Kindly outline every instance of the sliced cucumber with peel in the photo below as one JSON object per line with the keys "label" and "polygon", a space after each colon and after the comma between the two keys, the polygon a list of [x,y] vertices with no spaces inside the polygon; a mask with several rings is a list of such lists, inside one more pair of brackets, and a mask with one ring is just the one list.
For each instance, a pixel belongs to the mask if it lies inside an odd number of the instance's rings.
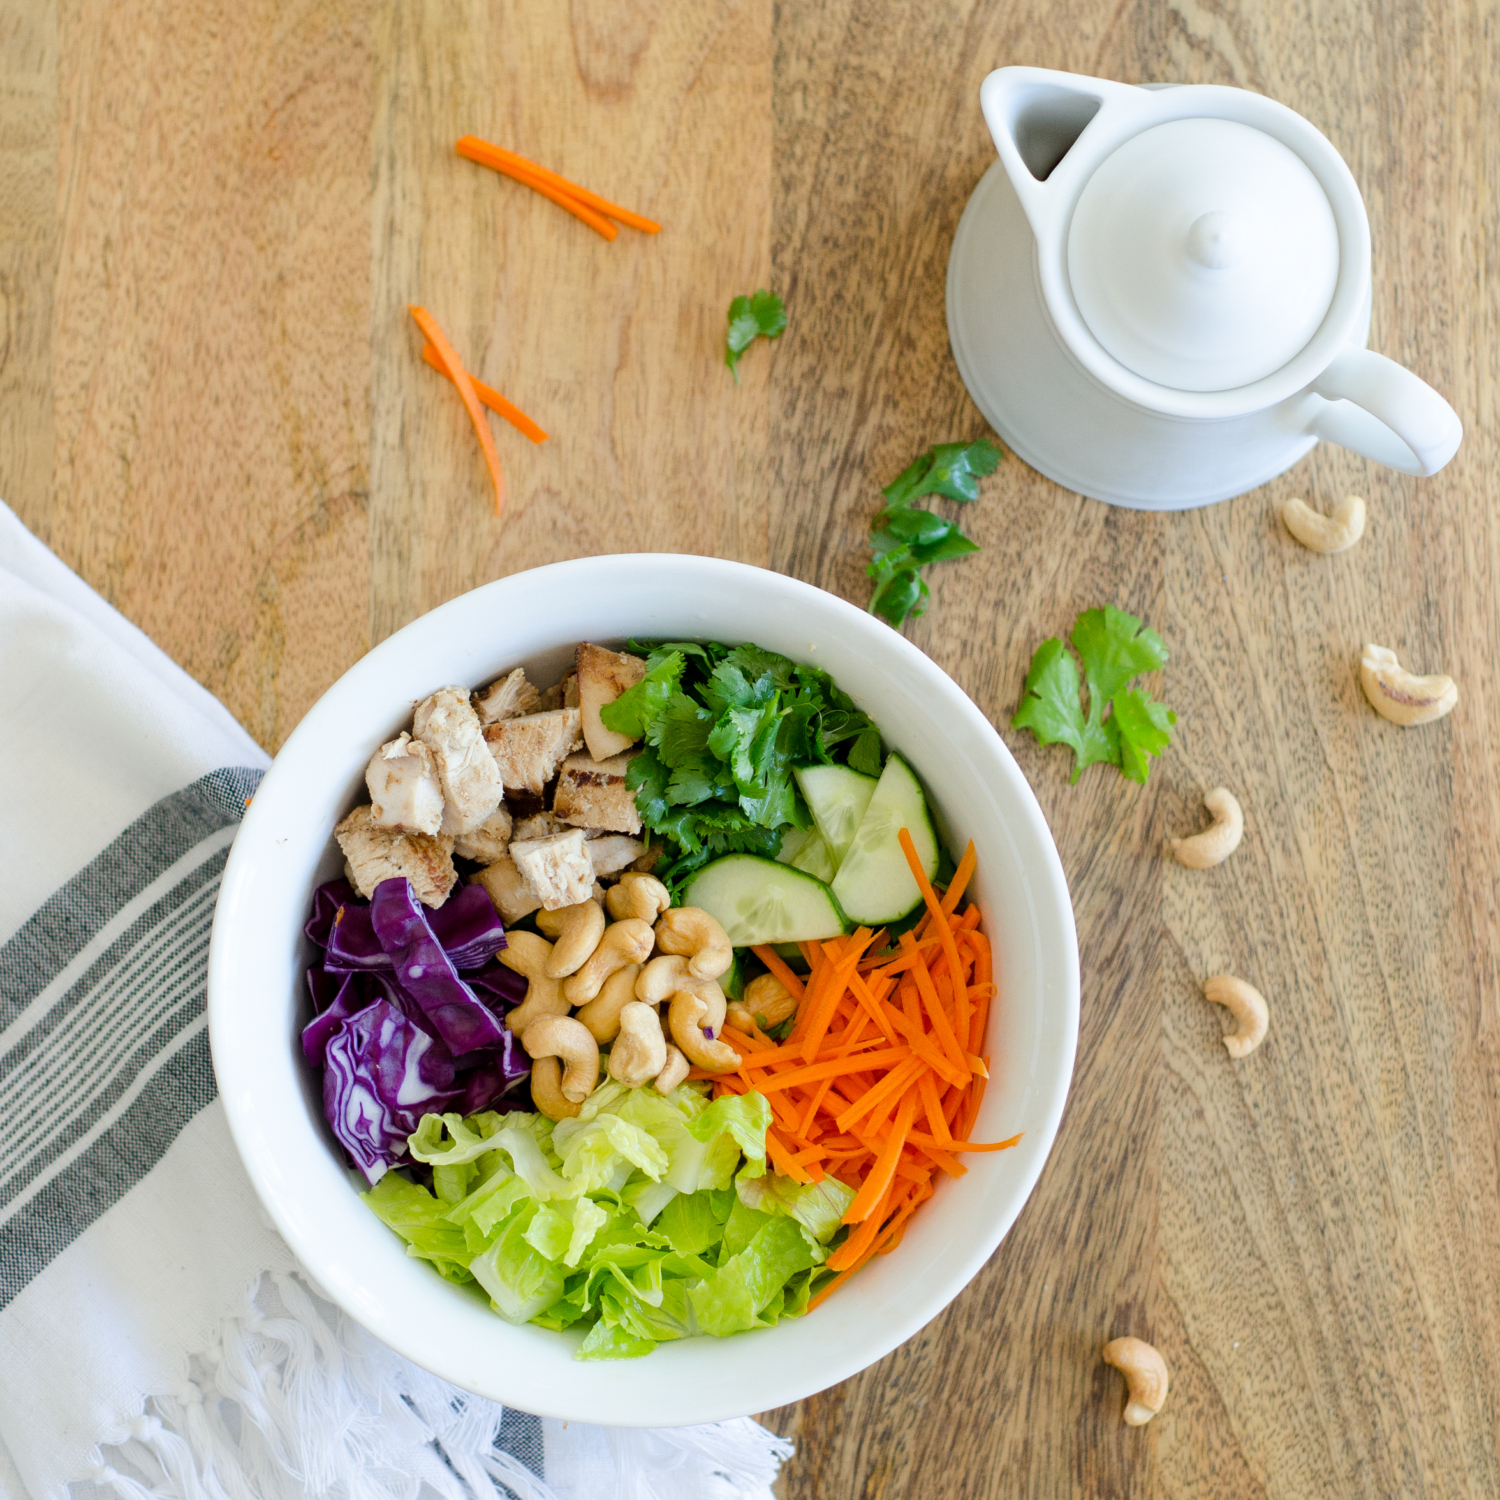
{"label": "sliced cucumber with peel", "polygon": [[831,882],[836,874],[837,864],[832,851],[820,832],[816,828],[805,830],[790,828],[784,832],[778,861],[810,874],[825,882]]}
{"label": "sliced cucumber with peel", "polygon": [[872,927],[900,920],[914,910],[923,898],[898,839],[899,829],[908,829],[920,862],[929,880],[937,874],[940,851],[922,787],[909,767],[897,754],[891,754],[832,884],[833,893],[849,920]]}
{"label": "sliced cucumber with peel", "polygon": [[821,835],[832,852],[835,869],[842,863],[878,784],[876,778],[861,774],[839,765],[819,765],[795,769],[793,774]]}
{"label": "sliced cucumber with peel", "polygon": [[846,919],[829,886],[810,874],[774,860],[747,854],[732,854],[717,859],[692,876],[683,892],[683,904],[702,908],[717,919],[734,946],[827,939],[847,931]]}

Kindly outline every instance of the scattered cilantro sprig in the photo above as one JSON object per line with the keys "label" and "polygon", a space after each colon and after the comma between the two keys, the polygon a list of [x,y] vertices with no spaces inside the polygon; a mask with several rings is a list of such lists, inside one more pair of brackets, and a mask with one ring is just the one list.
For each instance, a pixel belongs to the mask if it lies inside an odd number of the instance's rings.
{"label": "scattered cilantro sprig", "polygon": [[1061,638],[1047,639],[1036,651],[1026,678],[1022,700],[1011,722],[1014,727],[1030,728],[1042,744],[1064,743],[1074,751],[1075,763],[1071,781],[1076,783],[1084,766],[1102,761],[1114,765],[1128,778],[1144,784],[1149,772],[1149,756],[1160,756],[1169,743],[1176,714],[1141,690],[1127,685],[1136,675],[1161,668],[1170,659],[1160,636],[1125,611],[1109,606],[1080,613],[1069,636],[1083,666],[1088,699],[1086,711],[1081,704],[1079,670]]}
{"label": "scattered cilantro sprig", "polygon": [[751,295],[734,297],[729,307],[725,362],[738,384],[737,362],[757,336],[773,339],[779,337],[788,324],[783,299],[765,289],[759,289]]}
{"label": "scattered cilantro sprig", "polygon": [[632,643],[629,648],[647,657],[644,679],[600,711],[606,727],[645,737],[645,746],[632,760],[626,777],[644,825],[667,845],[667,857],[654,871],[675,894],[689,875],[713,858],[734,851],[776,856],[785,827],[808,828],[812,820],[790,773],[797,765],[843,763],[866,774],[879,775],[883,754],[878,728],[824,673],[749,643],[731,648],[715,642]]}
{"label": "scattered cilantro sprig", "polygon": [[876,517],[868,539],[874,557],[865,570],[875,583],[868,609],[898,629],[909,616],[921,614],[930,591],[919,570],[935,562],[957,558],[981,549],[954,523],[925,510],[911,508],[914,500],[926,495],[938,495],[962,502],[977,500],[979,479],[995,471],[1001,455],[999,448],[985,438],[974,442],[937,445],[919,457],[883,491],[887,505]]}

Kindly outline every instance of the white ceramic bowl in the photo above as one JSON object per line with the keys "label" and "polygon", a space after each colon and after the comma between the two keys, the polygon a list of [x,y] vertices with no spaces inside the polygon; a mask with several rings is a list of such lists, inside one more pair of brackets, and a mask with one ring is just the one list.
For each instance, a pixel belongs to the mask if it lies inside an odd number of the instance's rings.
{"label": "white ceramic bowl", "polygon": [[[252,802],[225,870],[209,956],[209,1013],[214,1062],[231,1129],[254,1185],[287,1242],[323,1290],[373,1333],[416,1363],[466,1389],[532,1413],[599,1424],[679,1426],[775,1408],[832,1385],[877,1360],[927,1324],[972,1279],[1009,1229],[1037,1180],[1061,1119],[1077,1041],[1079,990],[1076,933],[1063,870],[1036,800],[1004,744],[977,707],[932,661],[887,626],[831,595],[780,575],[729,562],[681,555],[622,555],[560,563],[488,584],[418,619],[369,653],[327,692],[288,739]],[[824,668],[869,713],[926,784],[955,851],[972,836],[980,856],[974,889],[995,947],[998,993],[986,1042],[993,1072],[974,1134],[985,1141],[1023,1134],[1017,1148],[969,1157],[966,1177],[942,1181],[894,1253],[877,1259],[810,1316],[722,1340],[703,1337],[661,1345],[644,1364],[574,1362],[579,1337],[511,1325],[414,1258],[362,1203],[321,1119],[320,1090],[301,1060],[297,1037],[309,1010],[302,973],[312,953],[301,933],[313,888],[341,867],[330,832],[349,807],[367,799],[361,773],[375,748],[409,722],[412,702],[444,683],[480,685],[519,663],[535,667],[542,682],[561,676],[577,641],[619,642],[628,637],[750,641]]]}

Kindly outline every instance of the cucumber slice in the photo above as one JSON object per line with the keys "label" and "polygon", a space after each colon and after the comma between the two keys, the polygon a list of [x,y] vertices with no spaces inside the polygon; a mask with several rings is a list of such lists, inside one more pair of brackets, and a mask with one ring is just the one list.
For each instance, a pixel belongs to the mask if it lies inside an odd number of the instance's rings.
{"label": "cucumber slice", "polygon": [[833,880],[837,867],[832,851],[820,832],[816,828],[808,830],[790,828],[784,833],[778,861],[810,874],[826,883]]}
{"label": "cucumber slice", "polygon": [[833,893],[851,920],[866,925],[881,925],[902,919],[923,900],[897,838],[902,827],[909,831],[928,879],[936,874],[939,858],[938,843],[920,782],[899,755],[890,754],[877,787],[832,884]]}
{"label": "cucumber slice", "polygon": [[710,863],[691,878],[683,892],[683,904],[703,908],[719,921],[734,946],[831,938],[844,932],[848,924],[828,885],[811,875],[774,860],[747,854],[731,854]]}
{"label": "cucumber slice", "polygon": [[876,779],[837,765],[821,765],[794,769],[794,776],[821,835],[832,852],[835,867],[842,863],[877,786]]}

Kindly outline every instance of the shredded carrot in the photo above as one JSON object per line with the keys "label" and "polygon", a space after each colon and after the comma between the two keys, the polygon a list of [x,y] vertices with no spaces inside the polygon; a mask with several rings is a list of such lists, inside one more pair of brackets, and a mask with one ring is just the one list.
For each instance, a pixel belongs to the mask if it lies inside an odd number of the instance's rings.
{"label": "shredded carrot", "polygon": [[495,513],[498,518],[503,512],[505,488],[498,453],[488,423],[471,379],[445,335],[428,312],[420,306],[410,306],[409,311],[442,363],[443,371],[458,389],[479,437],[494,488]]}
{"label": "shredded carrot", "polygon": [[989,1072],[984,1038],[994,989],[992,954],[976,904],[963,902],[977,869],[972,843],[941,894],[925,877],[906,829],[898,835],[925,905],[922,920],[880,952],[887,935],[862,928],[848,936],[798,945],[810,972],[802,979],[767,945],[752,950],[798,1002],[787,1040],[777,1043],[727,1027],[720,1033],[740,1059],[734,1072],[719,1075],[693,1068],[688,1077],[713,1077],[717,1095],[760,1091],[772,1110],[766,1150],[775,1170],[798,1181],[821,1181],[831,1176],[854,1191],[845,1219],[848,1235],[824,1263],[833,1276],[808,1302],[813,1309],[877,1254],[887,1254],[900,1243],[913,1214],[933,1195],[935,1177],[965,1175],[964,1153],[1002,1151],[1021,1139],[979,1143],[970,1139]]}
{"label": "shredded carrot", "polygon": [[[492,388],[471,375],[470,380],[481,403],[509,422],[533,442],[539,444],[547,440],[549,435],[537,424]],[[429,343],[422,348],[422,357],[426,363],[446,376],[447,371],[433,346]]]}
{"label": "shredded carrot", "polygon": [[[526,158],[467,134],[457,144],[456,149],[460,155],[513,177],[556,201],[566,198],[574,205],[641,231],[653,234],[660,231],[660,224],[615,204]],[[611,224],[608,239],[615,237]]]}

